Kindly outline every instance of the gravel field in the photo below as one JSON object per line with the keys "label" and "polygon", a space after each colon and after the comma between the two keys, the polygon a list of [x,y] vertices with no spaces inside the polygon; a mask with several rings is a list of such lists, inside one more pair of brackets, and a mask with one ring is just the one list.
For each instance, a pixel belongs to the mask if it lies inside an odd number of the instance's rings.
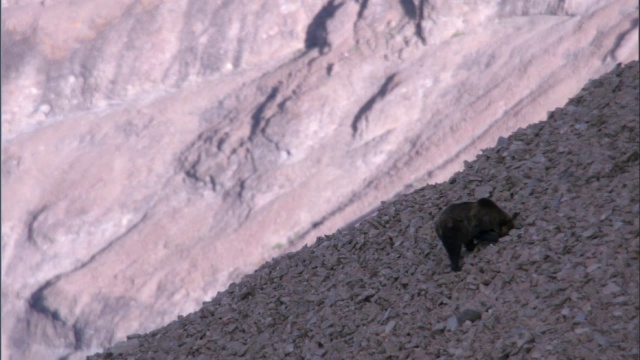
{"label": "gravel field", "polygon": [[[639,147],[639,62],[632,62],[590,82],[562,108],[550,112],[547,120],[519,130],[490,149],[486,149],[447,182],[428,186],[383,203],[374,215],[333,234],[321,237],[312,245],[272,260],[202,305],[201,309],[146,334],[137,334],[88,359],[321,359],[451,359],[455,358],[508,359],[637,359],[639,355],[639,214],[640,210]],[[471,254],[463,250],[462,272],[451,273],[447,256],[433,229],[433,220],[444,207],[453,202],[473,200],[488,196],[508,212],[520,211],[515,230],[495,244],[481,245]]]}

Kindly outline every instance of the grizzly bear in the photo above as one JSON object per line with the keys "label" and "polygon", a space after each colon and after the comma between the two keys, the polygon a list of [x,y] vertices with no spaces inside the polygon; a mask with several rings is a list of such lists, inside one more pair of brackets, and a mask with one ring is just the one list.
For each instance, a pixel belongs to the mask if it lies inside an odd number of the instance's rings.
{"label": "grizzly bear", "polygon": [[514,220],[519,214],[509,215],[488,198],[482,198],[474,202],[465,202],[452,204],[445,208],[435,221],[435,230],[448,254],[452,272],[460,271],[459,263],[462,245],[470,252],[474,249],[476,244],[473,240],[491,242],[495,242],[501,237],[508,235],[509,231],[514,228]]}

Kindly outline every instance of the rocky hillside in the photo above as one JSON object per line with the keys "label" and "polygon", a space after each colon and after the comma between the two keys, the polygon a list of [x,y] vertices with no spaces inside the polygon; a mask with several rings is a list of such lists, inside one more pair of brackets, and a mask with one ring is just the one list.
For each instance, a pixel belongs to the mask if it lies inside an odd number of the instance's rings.
{"label": "rocky hillside", "polygon": [[638,3],[634,0],[493,0],[489,1],[409,0],[2,0],[2,162],[1,280],[2,284],[2,359],[77,359],[112,345],[131,334],[150,331],[199,308],[202,303],[275,256],[295,250],[374,211],[383,199],[449,178],[480,151],[519,128],[544,119],[548,110],[561,106],[589,80],[598,77],[618,64],[638,59]]}
{"label": "rocky hillside", "polygon": [[[89,359],[215,358],[226,359],[274,359],[293,358],[316,359],[436,359],[459,358],[496,359],[637,358],[639,354],[640,167],[639,62],[633,62],[589,83],[563,107],[550,112],[547,120],[521,129],[480,154],[446,183],[430,185],[382,204],[372,216],[331,235],[320,237],[314,244],[268,262],[203,305],[201,309],[146,334],[136,335]],[[449,203],[488,195],[508,210],[521,212],[521,223],[508,237],[465,255],[462,272],[450,273],[446,255],[433,230],[433,218]]]}

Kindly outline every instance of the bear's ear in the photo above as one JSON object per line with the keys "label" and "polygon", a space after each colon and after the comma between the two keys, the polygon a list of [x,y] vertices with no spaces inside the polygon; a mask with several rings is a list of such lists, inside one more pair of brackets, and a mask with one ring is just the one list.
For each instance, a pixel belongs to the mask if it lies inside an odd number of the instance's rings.
{"label": "bear's ear", "polygon": [[514,220],[518,217],[519,213],[520,212],[514,212],[512,215],[512,220]]}

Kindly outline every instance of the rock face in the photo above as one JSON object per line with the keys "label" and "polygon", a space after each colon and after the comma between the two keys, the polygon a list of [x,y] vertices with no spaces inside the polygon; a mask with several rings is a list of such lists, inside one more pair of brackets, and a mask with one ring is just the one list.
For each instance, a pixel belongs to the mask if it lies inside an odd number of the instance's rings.
{"label": "rock face", "polygon": [[[543,119],[547,110],[560,106],[588,80],[638,56],[638,11],[636,1],[509,1],[479,2],[361,0],[357,1],[140,1],[126,0],[103,1],[2,0],[2,359],[74,358],[106,347],[133,333],[147,332],[197,308],[201,303],[274,256],[294,250],[357,219],[397,193],[448,178],[467,159],[518,128]],[[474,188],[478,194],[496,191],[488,184]],[[526,150],[513,149],[513,153],[528,157]]]}
{"label": "rock face", "polygon": [[[494,148],[485,150],[446,183],[430,185],[381,205],[376,214],[329,236],[320,237],[314,244],[272,260],[204,304],[202,308],[145,335],[136,334],[89,359],[219,358],[224,359],[434,359],[438,358],[521,359],[602,358],[612,359],[639,357],[640,317],[639,313],[640,213],[640,68],[637,60],[591,82],[564,107],[551,112],[547,120],[517,131]],[[445,251],[435,236],[432,225],[440,210],[452,202],[474,198],[475,190],[488,185],[495,200],[521,212],[522,225],[498,242],[466,254],[462,272],[450,272]]]}

